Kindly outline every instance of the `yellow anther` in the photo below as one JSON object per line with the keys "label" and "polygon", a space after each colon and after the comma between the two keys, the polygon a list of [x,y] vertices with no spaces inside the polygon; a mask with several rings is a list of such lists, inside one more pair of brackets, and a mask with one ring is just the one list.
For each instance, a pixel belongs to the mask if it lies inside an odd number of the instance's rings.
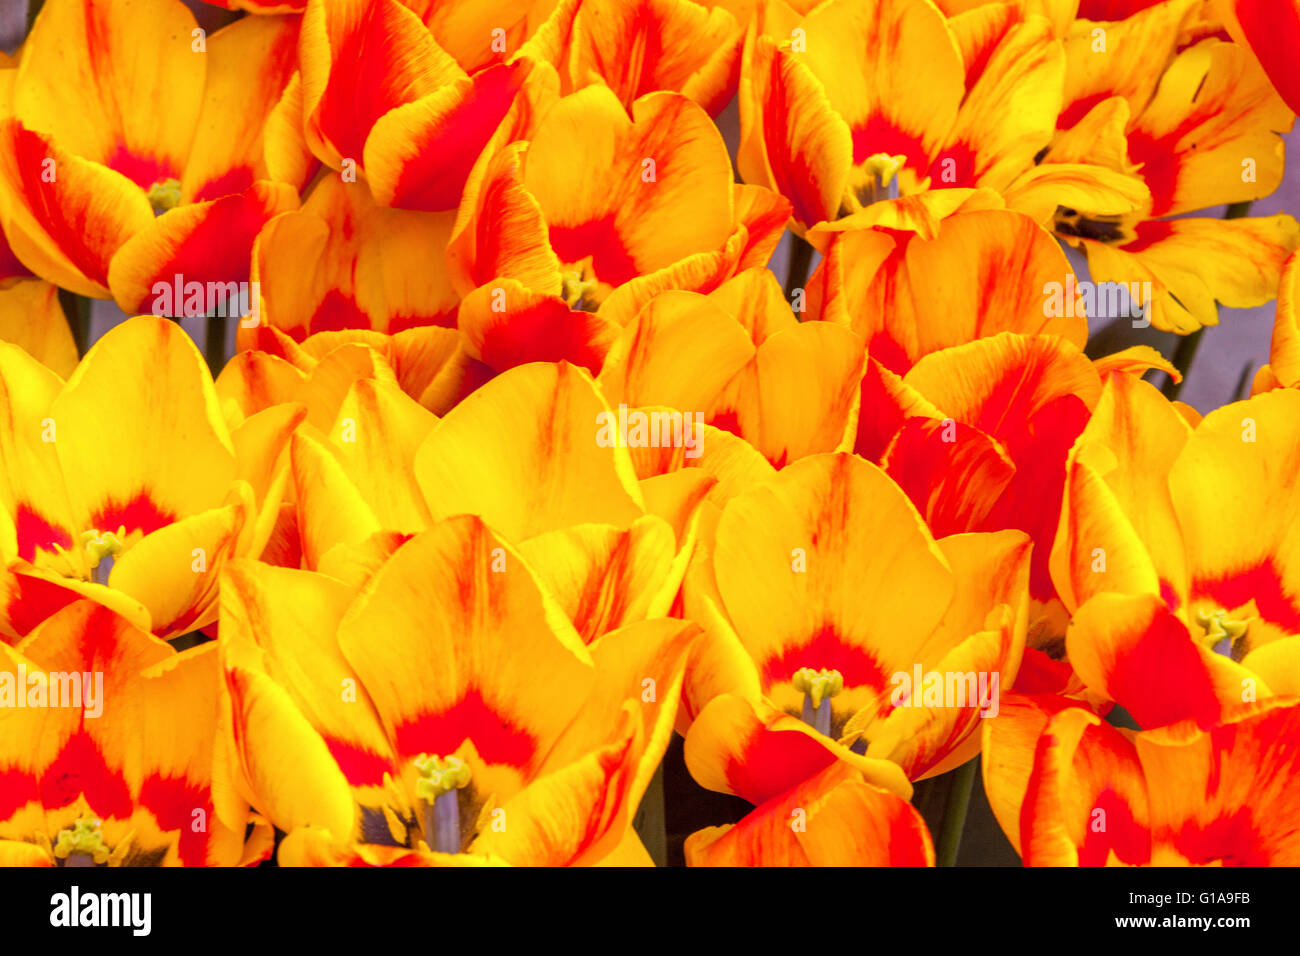
{"label": "yellow anther", "polygon": [[844,684],[841,673],[837,670],[816,670],[805,667],[796,671],[793,677],[793,685],[796,690],[808,694],[814,709],[819,708],[823,700],[832,698],[843,692]]}
{"label": "yellow anther", "polygon": [[147,194],[147,197],[155,213],[160,214],[181,204],[181,182],[173,177],[153,183]]}
{"label": "yellow anther", "polygon": [[471,777],[470,767],[460,758],[453,756],[443,758],[422,754],[413,761],[419,776],[416,785],[416,792],[418,797],[432,803],[440,796],[465,787],[469,784]]}
{"label": "yellow anther", "polygon": [[100,832],[100,820],[81,818],[74,823],[73,827],[62,830],[58,835],[53,851],[54,855],[60,859],[65,859],[74,855],[88,856],[97,864],[103,864],[110,858],[110,852]]}

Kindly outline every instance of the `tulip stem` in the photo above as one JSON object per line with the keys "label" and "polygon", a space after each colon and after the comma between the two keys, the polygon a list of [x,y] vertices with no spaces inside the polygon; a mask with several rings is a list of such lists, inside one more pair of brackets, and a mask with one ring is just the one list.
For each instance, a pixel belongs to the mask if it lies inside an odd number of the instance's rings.
{"label": "tulip stem", "polygon": [[784,292],[787,302],[792,300],[796,289],[802,289],[807,280],[812,260],[813,247],[804,239],[791,233],[791,246]]}
{"label": "tulip stem", "polygon": [[951,772],[950,786],[944,811],[937,861],[938,866],[955,866],[964,829],[974,781],[979,765],[978,756]]}

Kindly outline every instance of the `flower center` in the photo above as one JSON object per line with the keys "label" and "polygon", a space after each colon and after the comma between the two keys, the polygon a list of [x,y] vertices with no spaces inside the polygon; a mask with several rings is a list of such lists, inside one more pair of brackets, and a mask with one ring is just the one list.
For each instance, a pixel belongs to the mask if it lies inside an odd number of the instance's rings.
{"label": "flower center", "polygon": [[825,735],[829,735],[831,727],[831,709],[830,699],[841,693],[844,687],[842,675],[838,670],[816,670],[805,667],[795,672],[792,683],[795,689],[805,694],[801,716],[804,722]]}
{"label": "flower center", "polygon": [[1239,641],[1245,636],[1248,628],[1248,622],[1243,620],[1232,620],[1227,618],[1227,610],[1221,609],[1212,612],[1196,611],[1196,621],[1205,629],[1205,640],[1216,653],[1237,659],[1235,652]]}
{"label": "flower center", "polygon": [[591,312],[596,312],[600,306],[599,283],[583,266],[562,272],[562,297],[571,310]]}
{"label": "flower center", "polygon": [[92,580],[98,584],[107,586],[116,559],[124,549],[122,539],[125,535],[125,528],[121,526],[116,534],[94,530],[82,533],[81,541],[86,551],[88,563],[92,571]]}
{"label": "flower center", "polygon": [[416,782],[416,795],[427,803],[424,817],[425,841],[432,851],[443,853],[460,853],[461,839],[458,792],[469,784],[471,778],[470,767],[456,756],[440,757],[422,754],[413,762],[420,778]]}
{"label": "flower center", "polygon": [[181,182],[174,178],[168,178],[154,183],[148,191],[147,196],[156,216],[174,208],[181,203]]}
{"label": "flower center", "polygon": [[100,821],[83,817],[77,820],[71,828],[64,829],[58,834],[53,851],[55,857],[64,861],[63,865],[69,867],[87,867],[105,864],[111,855],[100,831]]}
{"label": "flower center", "polygon": [[855,179],[851,182],[847,191],[842,214],[847,215],[858,212],[876,202],[900,198],[898,174],[906,163],[906,155],[888,155],[880,152],[869,157],[855,171]]}

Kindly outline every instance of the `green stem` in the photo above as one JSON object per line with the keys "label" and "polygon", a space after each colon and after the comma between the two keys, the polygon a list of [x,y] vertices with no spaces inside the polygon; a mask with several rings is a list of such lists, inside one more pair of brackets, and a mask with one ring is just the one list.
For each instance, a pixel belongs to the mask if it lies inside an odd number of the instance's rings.
{"label": "green stem", "polygon": [[938,866],[955,866],[967,816],[974,780],[979,768],[979,758],[975,757],[952,772],[952,780],[945,808],[937,856]]}
{"label": "green stem", "polygon": [[225,345],[228,319],[210,315],[207,319],[205,350],[205,356],[214,380],[219,376],[226,363],[226,352]]}
{"label": "green stem", "polygon": [[1231,219],[1242,218],[1247,216],[1254,201],[1245,201],[1228,205],[1224,214],[1224,219]]}

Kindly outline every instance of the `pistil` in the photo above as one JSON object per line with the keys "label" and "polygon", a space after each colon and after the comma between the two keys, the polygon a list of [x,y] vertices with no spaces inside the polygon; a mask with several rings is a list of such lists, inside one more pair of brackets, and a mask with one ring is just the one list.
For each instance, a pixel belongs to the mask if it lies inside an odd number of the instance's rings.
{"label": "pistil", "polygon": [[842,692],[844,685],[842,676],[838,670],[816,670],[804,667],[796,671],[793,677],[793,687],[805,694],[800,718],[822,734],[829,735],[831,730],[831,714],[832,710],[830,699]]}
{"label": "pistil", "polygon": [[461,849],[461,839],[458,791],[465,788],[471,780],[470,767],[456,756],[440,757],[423,754],[413,762],[420,776],[416,786],[416,795],[426,803],[424,819],[425,841],[434,852],[458,854]]}

